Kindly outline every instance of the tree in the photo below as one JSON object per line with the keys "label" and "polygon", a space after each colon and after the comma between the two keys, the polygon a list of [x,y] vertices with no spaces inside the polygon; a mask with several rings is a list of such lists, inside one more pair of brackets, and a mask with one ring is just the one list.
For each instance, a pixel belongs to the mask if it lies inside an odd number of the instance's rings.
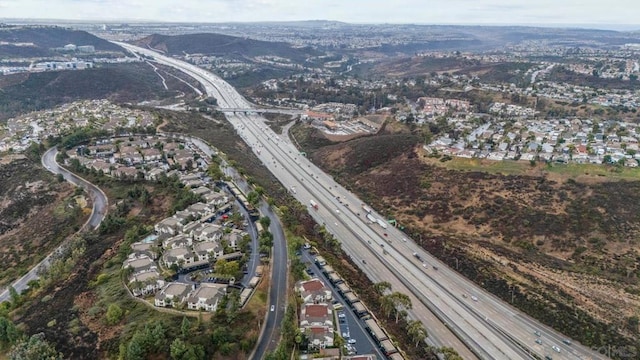
{"label": "tree", "polygon": [[381,297],[380,302],[381,309],[385,315],[385,316],[389,317],[393,311],[394,309],[394,303],[392,299],[391,298],[391,294],[389,294]]}
{"label": "tree", "polygon": [[382,281],[374,284],[374,288],[376,291],[380,296],[384,296],[387,291],[391,291],[391,285],[390,283],[386,281]]}
{"label": "tree", "polygon": [[400,316],[403,311],[410,310],[412,306],[411,300],[408,295],[399,292],[395,292],[389,295],[394,306],[396,315],[395,322],[398,323]]}
{"label": "tree", "polygon": [[13,344],[18,340],[20,335],[19,331],[15,325],[8,319],[4,317],[0,316],[0,350]]}
{"label": "tree", "polygon": [[190,337],[191,331],[191,325],[189,321],[186,316],[184,316],[182,321],[181,328],[182,339],[187,339]]}
{"label": "tree", "polygon": [[217,163],[213,163],[208,166],[207,171],[208,176],[212,178],[214,180],[218,180],[223,178],[224,174]]}
{"label": "tree", "polygon": [[265,216],[262,216],[259,221],[263,229],[266,230],[268,229],[271,223],[271,219],[269,217]]}
{"label": "tree", "polygon": [[410,320],[407,326],[407,332],[410,337],[414,340],[417,348],[420,342],[424,340],[428,335],[427,331],[421,322],[417,320]]}
{"label": "tree", "polygon": [[20,340],[12,349],[9,355],[9,359],[14,360],[62,360],[63,358],[62,354],[57,351],[54,346],[47,342],[43,333],[39,333],[31,336],[31,337]]}
{"label": "tree", "polygon": [[120,322],[124,313],[120,306],[114,303],[110,304],[105,315],[105,320],[107,325],[114,325]]}
{"label": "tree", "polygon": [[187,352],[187,344],[179,338],[177,338],[171,343],[170,348],[170,354],[171,358],[175,360],[179,360],[183,359],[184,354]]}

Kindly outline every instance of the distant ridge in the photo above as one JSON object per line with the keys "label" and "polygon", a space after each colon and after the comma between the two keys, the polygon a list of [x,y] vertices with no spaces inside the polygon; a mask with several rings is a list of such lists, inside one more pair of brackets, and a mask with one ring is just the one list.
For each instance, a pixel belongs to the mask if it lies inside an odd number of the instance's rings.
{"label": "distant ridge", "polygon": [[170,36],[154,34],[134,42],[133,43],[138,46],[160,50],[169,54],[202,54],[224,56],[247,56],[251,57],[268,55],[286,58],[296,61],[302,61],[311,55],[317,55],[316,51],[310,48],[294,48],[289,44],[281,42],[269,42],[213,33],[200,33]]}
{"label": "distant ridge", "polygon": [[109,51],[122,52],[121,48],[107,41],[97,37],[85,31],[76,30],[55,26],[42,25],[37,26],[4,25],[0,27],[0,42],[15,43],[33,43],[35,46],[24,46],[0,45],[0,57],[45,56],[56,54],[50,49],[62,47],[68,44],[81,45],[91,45],[95,47],[96,51]]}

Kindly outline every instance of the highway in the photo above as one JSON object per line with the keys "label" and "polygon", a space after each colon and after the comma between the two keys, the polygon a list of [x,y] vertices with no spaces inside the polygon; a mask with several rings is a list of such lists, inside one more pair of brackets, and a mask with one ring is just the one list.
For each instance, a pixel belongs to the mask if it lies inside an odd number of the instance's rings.
{"label": "highway", "polygon": [[[88,228],[95,229],[99,226],[107,211],[108,201],[106,195],[99,188],[74,174],[59,166],[55,160],[57,153],[57,147],[52,147],[42,155],[42,165],[49,171],[55,174],[62,174],[65,180],[76,186],[83,187],[92,200],[93,204],[92,212],[89,218],[85,223],[80,231],[86,230]],[[28,282],[38,279],[38,273],[50,266],[53,255],[60,253],[66,244],[64,241],[58,248],[51,253],[24,275],[12,283],[13,288],[19,293],[21,293],[28,288]],[[0,302],[10,300],[9,290],[8,289],[0,293]]]}
{"label": "highway", "polygon": [[[319,205],[319,210],[309,209],[313,217],[340,240],[344,249],[373,281],[390,281],[394,290],[409,294],[414,305],[409,317],[423,321],[434,344],[454,347],[464,359],[529,359],[548,356],[554,359],[603,359],[607,358],[575,342],[570,345],[563,343],[565,337],[526,315],[487,292],[424,251],[403,233],[389,225],[387,230],[367,219],[360,200],[335,182],[301,155],[292,144],[281,139],[264,124],[264,119],[255,115],[229,111],[227,118],[262,161],[303,205],[314,199]],[[221,108],[247,109],[253,107],[227,83],[208,72],[195,66],[126,44],[118,43],[124,47],[154,57],[157,62],[176,67],[201,82],[210,96],[216,97]],[[536,331],[540,332],[540,344],[536,343]],[[376,219],[385,219],[378,214],[372,213]],[[421,257],[416,258],[414,252]]]}

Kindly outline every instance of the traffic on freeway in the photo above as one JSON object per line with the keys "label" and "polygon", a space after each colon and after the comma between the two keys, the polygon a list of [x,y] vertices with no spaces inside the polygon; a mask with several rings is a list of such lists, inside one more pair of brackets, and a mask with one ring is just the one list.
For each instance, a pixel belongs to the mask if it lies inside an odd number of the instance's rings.
{"label": "traffic on freeway", "polygon": [[[386,223],[383,217],[373,211],[365,211],[360,200],[339,185],[300,154],[292,144],[282,139],[267,127],[261,117],[243,112],[229,112],[226,117],[260,159],[288,189],[295,188],[293,196],[304,204],[317,203],[317,209],[309,204],[309,211],[318,223],[323,223],[341,242],[344,249],[373,281],[390,281],[394,290],[404,292],[412,297],[413,307],[410,316],[423,322],[429,331],[434,344],[454,347],[464,358],[509,359],[528,359],[549,357],[555,359],[606,359],[603,355],[596,353],[581,345],[567,340],[565,336],[545,326],[480,288],[427,253],[404,234]],[[178,68],[201,82],[209,95],[215,97],[222,108],[252,108],[250,104],[227,83],[204,70],[178,60],[161,56],[151,51],[124,44],[126,48],[154,57],[156,61]]]}

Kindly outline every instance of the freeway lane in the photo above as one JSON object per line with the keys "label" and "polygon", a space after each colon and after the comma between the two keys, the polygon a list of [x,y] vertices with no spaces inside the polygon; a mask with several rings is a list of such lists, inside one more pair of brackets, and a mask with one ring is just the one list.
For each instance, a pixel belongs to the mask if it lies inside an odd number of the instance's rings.
{"label": "freeway lane", "polygon": [[[548,337],[549,345],[563,339],[562,335],[542,325],[491,295],[425,253],[409,240],[405,242],[401,240],[405,235],[392,228],[387,231],[392,242],[386,246],[388,254],[378,263],[387,267],[375,267],[379,274],[396,278],[395,283],[407,283],[410,278],[412,284],[422,289],[414,289],[416,296],[426,303],[432,299],[422,299],[430,292],[442,301],[436,310],[448,317],[461,317],[460,323],[473,338],[479,332],[482,336],[470,340],[470,346],[478,350],[479,356],[502,358],[529,358],[519,350],[520,345],[539,355],[547,355],[550,347],[533,344],[532,329],[541,329],[545,343]],[[293,153],[281,152],[274,148],[263,152],[262,159],[285,186],[298,186],[297,199],[307,202],[310,196],[334,199],[327,195],[328,190],[335,191],[347,197],[351,208],[356,209],[361,203],[356,197],[334,183],[330,178],[300,156],[296,159],[297,150],[289,144],[277,142],[277,148],[291,148]],[[339,214],[334,212],[333,206],[340,207],[334,200],[323,200],[324,205],[332,208],[326,213],[319,214],[329,227],[342,241],[346,252],[352,256],[382,256],[370,246],[365,248],[364,236],[374,243],[383,243],[386,238],[380,234],[380,229],[374,229],[360,216],[350,211]],[[210,95],[217,97],[221,108],[251,108],[250,104],[225,82],[204,70],[177,60],[160,56],[151,52],[146,52],[158,61],[177,67],[201,81]],[[578,344],[567,346],[558,342],[561,352],[552,354],[553,358],[580,359],[601,359],[605,358]],[[250,130],[274,139],[278,138],[271,130],[253,128],[253,123],[263,123],[261,118],[242,118],[235,114],[227,114],[230,120],[240,131],[244,125]],[[429,264],[439,264],[439,271],[425,269],[412,255],[412,249],[420,252]],[[477,296],[478,302],[471,303],[461,298],[462,293]],[[291,173],[297,173],[296,167],[302,168],[314,175],[305,174],[299,178]],[[268,152],[278,153],[278,158],[264,160]],[[301,182],[316,184],[302,190]],[[245,140],[253,146],[256,153],[258,143],[251,143],[246,135]],[[461,328],[456,319],[454,324],[447,324],[453,328]],[[434,325],[421,319],[429,329]],[[361,265],[364,271],[370,275],[372,271]],[[297,166],[289,161],[301,163]],[[472,329],[466,329],[466,325],[471,325]],[[389,264],[401,264],[396,267]]]}
{"label": "freeway lane", "polygon": [[[55,160],[57,153],[57,148],[52,146],[42,157],[42,164],[46,169],[55,174],[62,174],[65,179],[76,186],[83,187],[92,200],[93,204],[92,213],[80,231],[84,231],[88,227],[95,229],[99,226],[107,211],[108,201],[106,196],[101,189],[61,167],[60,168]],[[24,275],[12,283],[13,288],[19,293],[21,293],[28,288],[28,282],[38,279],[38,273],[50,266],[52,256],[57,253],[61,252],[66,244],[64,241],[60,246],[41,261]],[[10,297],[8,289],[0,293],[0,302],[8,301]]]}
{"label": "freeway lane", "polygon": [[[370,249],[365,248],[365,238],[372,238],[376,236],[369,226],[364,226],[359,222],[352,221],[351,217],[340,216],[339,203],[333,196],[327,195],[324,185],[318,183],[312,172],[309,181],[301,180],[309,174],[309,169],[303,170],[297,161],[299,158],[281,147],[285,146],[265,135],[266,128],[259,128],[256,122],[251,120],[245,115],[235,115],[231,119],[238,119],[244,123],[238,125],[242,130],[242,135],[250,144],[261,143],[261,158],[271,156],[276,166],[277,177],[288,187],[297,186],[296,195],[301,198],[315,194],[315,198],[328,212],[324,214],[323,219],[331,219],[332,223],[328,223],[328,229],[334,233],[344,246],[354,248],[353,253],[382,252],[384,243],[379,241],[369,244]],[[512,348],[510,343],[502,341],[492,332],[484,329],[485,324],[481,322],[478,318],[461,316],[464,311],[460,311],[455,303],[448,304],[451,311],[445,317],[447,323],[458,328],[457,332],[464,335],[467,343],[477,351],[482,358],[502,358],[507,359],[526,358],[525,354],[520,353],[517,348]],[[386,268],[396,273],[396,277],[405,277],[404,283],[411,291],[406,293],[415,293],[420,301],[428,301],[434,304],[431,308],[436,309],[446,308],[448,301],[446,295],[433,290],[437,288],[437,284],[428,284],[414,276],[413,270],[405,264],[395,260],[400,256],[394,253],[394,249],[386,249],[389,253],[381,258]],[[391,283],[395,289],[400,291],[397,280],[391,279]],[[246,132],[242,125],[247,127]]]}

